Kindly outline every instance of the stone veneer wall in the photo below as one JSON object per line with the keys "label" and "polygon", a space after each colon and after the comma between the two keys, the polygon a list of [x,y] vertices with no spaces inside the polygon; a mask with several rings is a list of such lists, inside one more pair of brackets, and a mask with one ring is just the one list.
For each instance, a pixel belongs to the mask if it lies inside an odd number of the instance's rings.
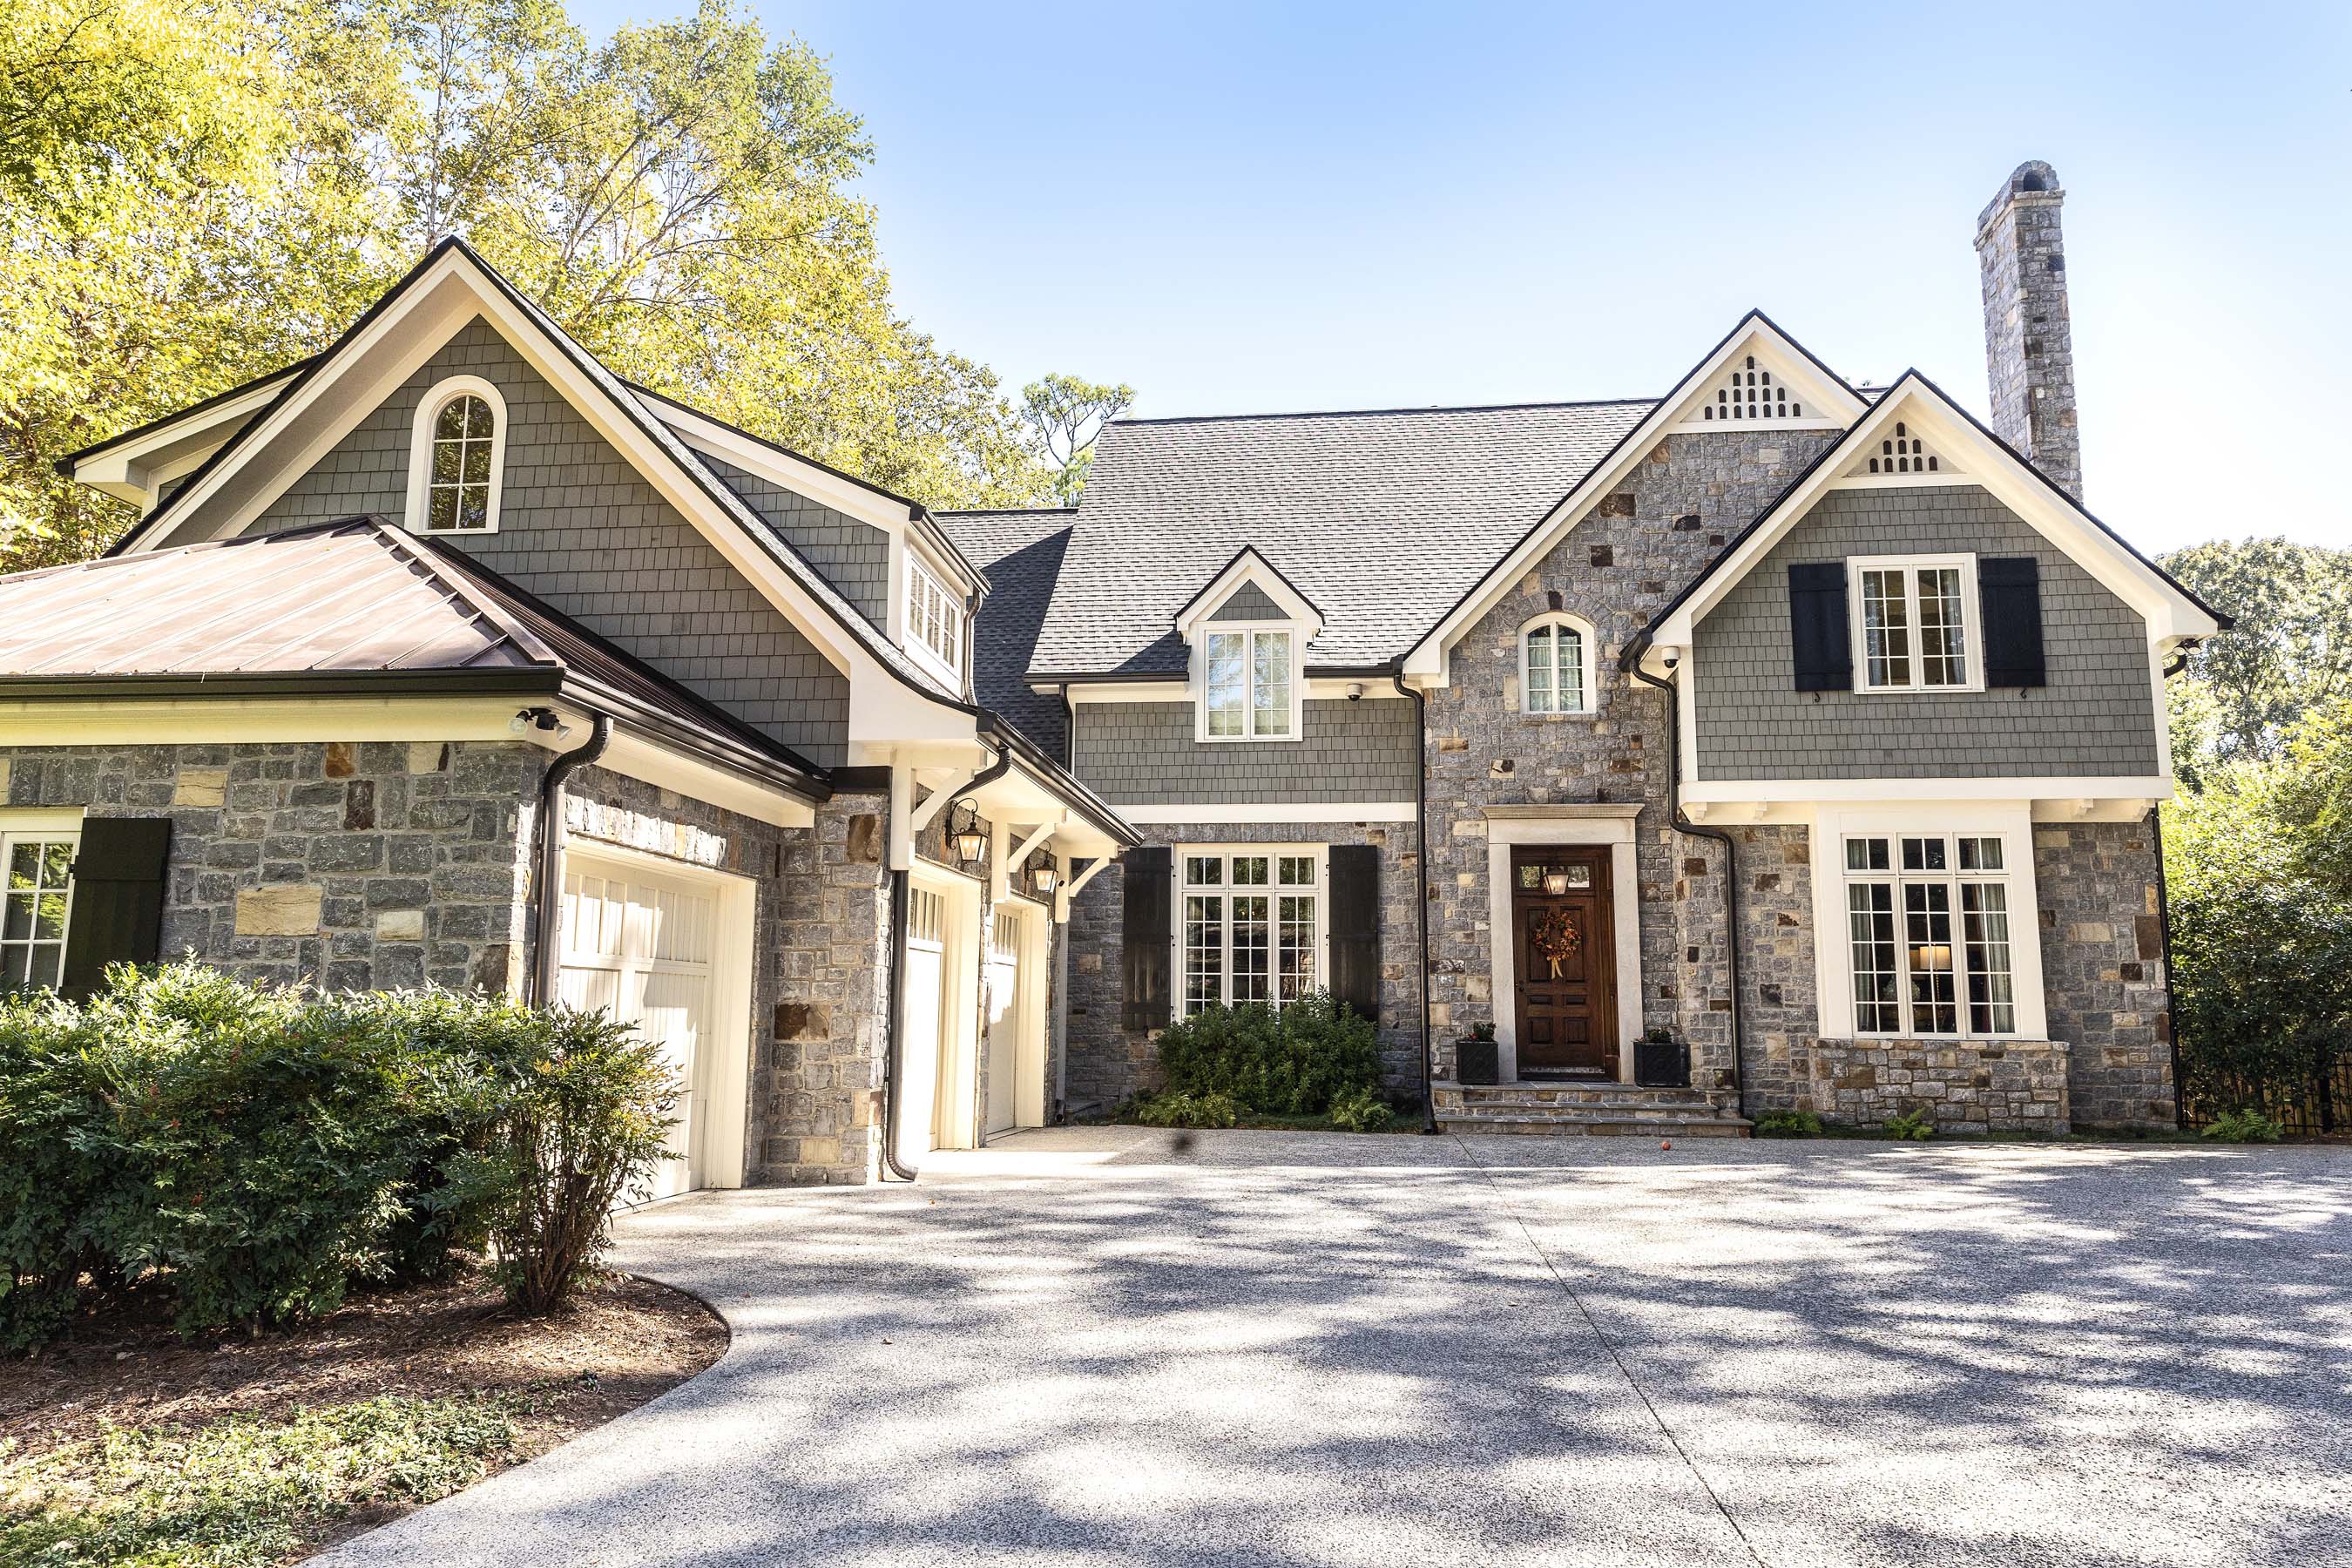
{"label": "stone veneer wall", "polygon": [[[2020,1041],[1981,1043],[1944,1040],[1815,1040],[1800,1048],[1799,1056],[1811,1068],[1811,1086],[1795,1099],[1792,1108],[1813,1110],[1831,1121],[1873,1126],[1898,1113],[1923,1110],[1941,1132],[2063,1132],[2069,1128],[2069,1047],[2063,1042]],[[1756,1110],[1779,1102],[1759,1101]]]}
{"label": "stone veneer wall", "polygon": [[187,953],[257,983],[307,983],[331,990],[420,986],[513,991],[521,985],[530,816],[547,753],[522,742],[261,742],[0,749],[0,803],[173,819],[162,942],[166,957]]}
{"label": "stone veneer wall", "polygon": [[2160,1131],[2176,1125],[2169,998],[2158,910],[2159,881],[2152,824],[2143,822],[2036,824],[2033,837],[2049,1033],[2070,1045],[2072,1116],[2075,1127]]}
{"label": "stone veneer wall", "polygon": [[[1553,802],[1638,801],[1645,805],[1636,821],[1643,1028],[1671,1026],[1693,1044],[1694,1082],[1710,1089],[1726,1082],[1730,1065],[1720,846],[1674,831],[1666,816],[1665,696],[1617,672],[1621,647],[1835,437],[1818,431],[1729,431],[1671,436],[1455,645],[1451,686],[1431,692],[1427,707],[1431,864],[1427,869],[1433,1031],[1439,1077],[1451,1075],[1454,1038],[1510,1004],[1492,995],[1486,806]],[[1568,610],[1592,624],[1600,639],[1597,713],[1588,716],[1532,716],[1519,713],[1517,628],[1549,609]]]}
{"label": "stone veneer wall", "polygon": [[[1130,1094],[1160,1084],[1153,1033],[1124,1027],[1122,949],[1126,869],[1109,867],[1076,896],[1064,938],[1069,944],[1065,1097],[1072,1110],[1092,1106],[1108,1111]],[[1148,843],[1171,845],[1303,843],[1371,845],[1380,852],[1381,902],[1381,1045],[1385,1081],[1393,1091],[1418,1093],[1420,1027],[1413,900],[1419,875],[1412,823],[1397,824],[1138,825]]]}
{"label": "stone veneer wall", "polygon": [[880,1175],[883,1072],[890,984],[890,879],[887,865],[887,795],[844,793],[818,808],[814,828],[795,834],[784,846],[784,881],[772,950],[779,973],[769,1051],[755,1066],[755,1127],[761,1179],[803,1184],[872,1182]]}

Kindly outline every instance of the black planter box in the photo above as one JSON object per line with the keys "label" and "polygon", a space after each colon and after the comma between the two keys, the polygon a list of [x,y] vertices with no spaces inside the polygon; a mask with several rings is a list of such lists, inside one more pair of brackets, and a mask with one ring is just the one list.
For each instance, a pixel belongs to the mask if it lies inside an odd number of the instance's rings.
{"label": "black planter box", "polygon": [[1499,1061],[1497,1042],[1491,1038],[1478,1039],[1464,1039],[1457,1043],[1457,1080],[1466,1085],[1493,1086],[1499,1084]]}
{"label": "black planter box", "polygon": [[1687,1088],[1689,1084],[1689,1059],[1687,1045],[1682,1042],[1642,1040],[1635,1044],[1635,1082],[1642,1087],[1663,1088]]}

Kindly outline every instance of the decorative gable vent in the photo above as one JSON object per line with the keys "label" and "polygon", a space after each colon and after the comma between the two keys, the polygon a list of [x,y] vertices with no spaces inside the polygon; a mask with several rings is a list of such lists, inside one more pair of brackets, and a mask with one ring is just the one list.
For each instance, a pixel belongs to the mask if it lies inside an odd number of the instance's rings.
{"label": "decorative gable vent", "polygon": [[1748,355],[1720,381],[1698,414],[1701,423],[1782,421],[1805,418],[1805,409],[1801,399],[1794,397],[1787,384],[1776,378],[1769,369],[1759,367],[1755,355]]}
{"label": "decorative gable vent", "polygon": [[1947,471],[1939,456],[1930,450],[1921,437],[1908,429],[1906,423],[1898,421],[1888,435],[1882,436],[1872,453],[1848,471],[1848,477],[1878,477],[1939,474]]}

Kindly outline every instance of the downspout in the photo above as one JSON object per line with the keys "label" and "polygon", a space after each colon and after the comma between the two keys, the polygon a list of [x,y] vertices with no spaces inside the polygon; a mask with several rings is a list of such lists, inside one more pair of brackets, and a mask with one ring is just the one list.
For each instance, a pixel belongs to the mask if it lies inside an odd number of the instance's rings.
{"label": "downspout", "polygon": [[[2173,955],[2168,912],[2168,881],[2165,864],[2160,806],[2152,803],[2146,820],[2152,840],[2156,870],[2160,959],[2163,964],[2167,1025],[2175,1108],[2176,1129],[2185,1130],[2189,1127],[2182,1079],[2182,1049],[2178,1016],[2173,1005]],[[2174,652],[2170,661],[2160,668],[2160,677],[2166,680],[2184,670],[2197,645],[2196,639],[2187,639]]]}
{"label": "downspout", "polygon": [[591,735],[584,745],[557,756],[547,768],[540,786],[536,879],[536,942],[527,996],[531,1005],[546,1007],[555,994],[560,946],[556,927],[561,900],[561,867],[563,833],[563,786],[574,771],[598,760],[609,746],[614,723],[609,714],[593,714]]}
{"label": "downspout", "polygon": [[1678,694],[1675,683],[1648,674],[1640,665],[1642,647],[1629,648],[1626,667],[1636,679],[1664,692],[1667,752],[1667,801],[1670,820],[1676,832],[1720,843],[1725,849],[1725,909],[1727,922],[1727,968],[1730,995],[1729,1018],[1732,1084],[1742,1119],[1748,1116],[1742,1064],[1742,1011],[1738,958],[1739,940],[1738,874],[1736,841],[1727,830],[1704,826],[1685,818],[1680,803]]}
{"label": "downspout", "polygon": [[1418,973],[1416,987],[1419,999],[1421,1027],[1420,1065],[1423,1135],[1436,1135],[1440,1131],[1434,1115],[1432,1090],[1431,1003],[1428,994],[1430,964],[1427,939],[1427,915],[1429,867],[1427,850],[1427,739],[1425,724],[1425,694],[1406,685],[1402,679],[1403,661],[1400,657],[1389,670],[1394,689],[1412,701],[1414,708],[1414,729],[1419,752],[1416,773],[1416,866],[1414,908],[1415,911]]}

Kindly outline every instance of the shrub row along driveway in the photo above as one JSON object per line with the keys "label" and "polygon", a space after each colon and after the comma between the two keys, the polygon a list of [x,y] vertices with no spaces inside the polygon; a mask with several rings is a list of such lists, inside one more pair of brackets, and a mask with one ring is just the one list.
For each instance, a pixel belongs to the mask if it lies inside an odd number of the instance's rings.
{"label": "shrub row along driveway", "polygon": [[333,1564],[1137,1563],[2348,1563],[2352,1542],[2352,1153],[2330,1150],[1721,1143],[1667,1152],[1627,1142],[1226,1133],[1183,1135],[1121,1129],[1036,1133],[935,1163],[912,1189],[757,1192],[683,1199],[627,1219],[622,1262],[719,1303],[738,1337],[713,1371],[565,1449],[347,1545]]}

